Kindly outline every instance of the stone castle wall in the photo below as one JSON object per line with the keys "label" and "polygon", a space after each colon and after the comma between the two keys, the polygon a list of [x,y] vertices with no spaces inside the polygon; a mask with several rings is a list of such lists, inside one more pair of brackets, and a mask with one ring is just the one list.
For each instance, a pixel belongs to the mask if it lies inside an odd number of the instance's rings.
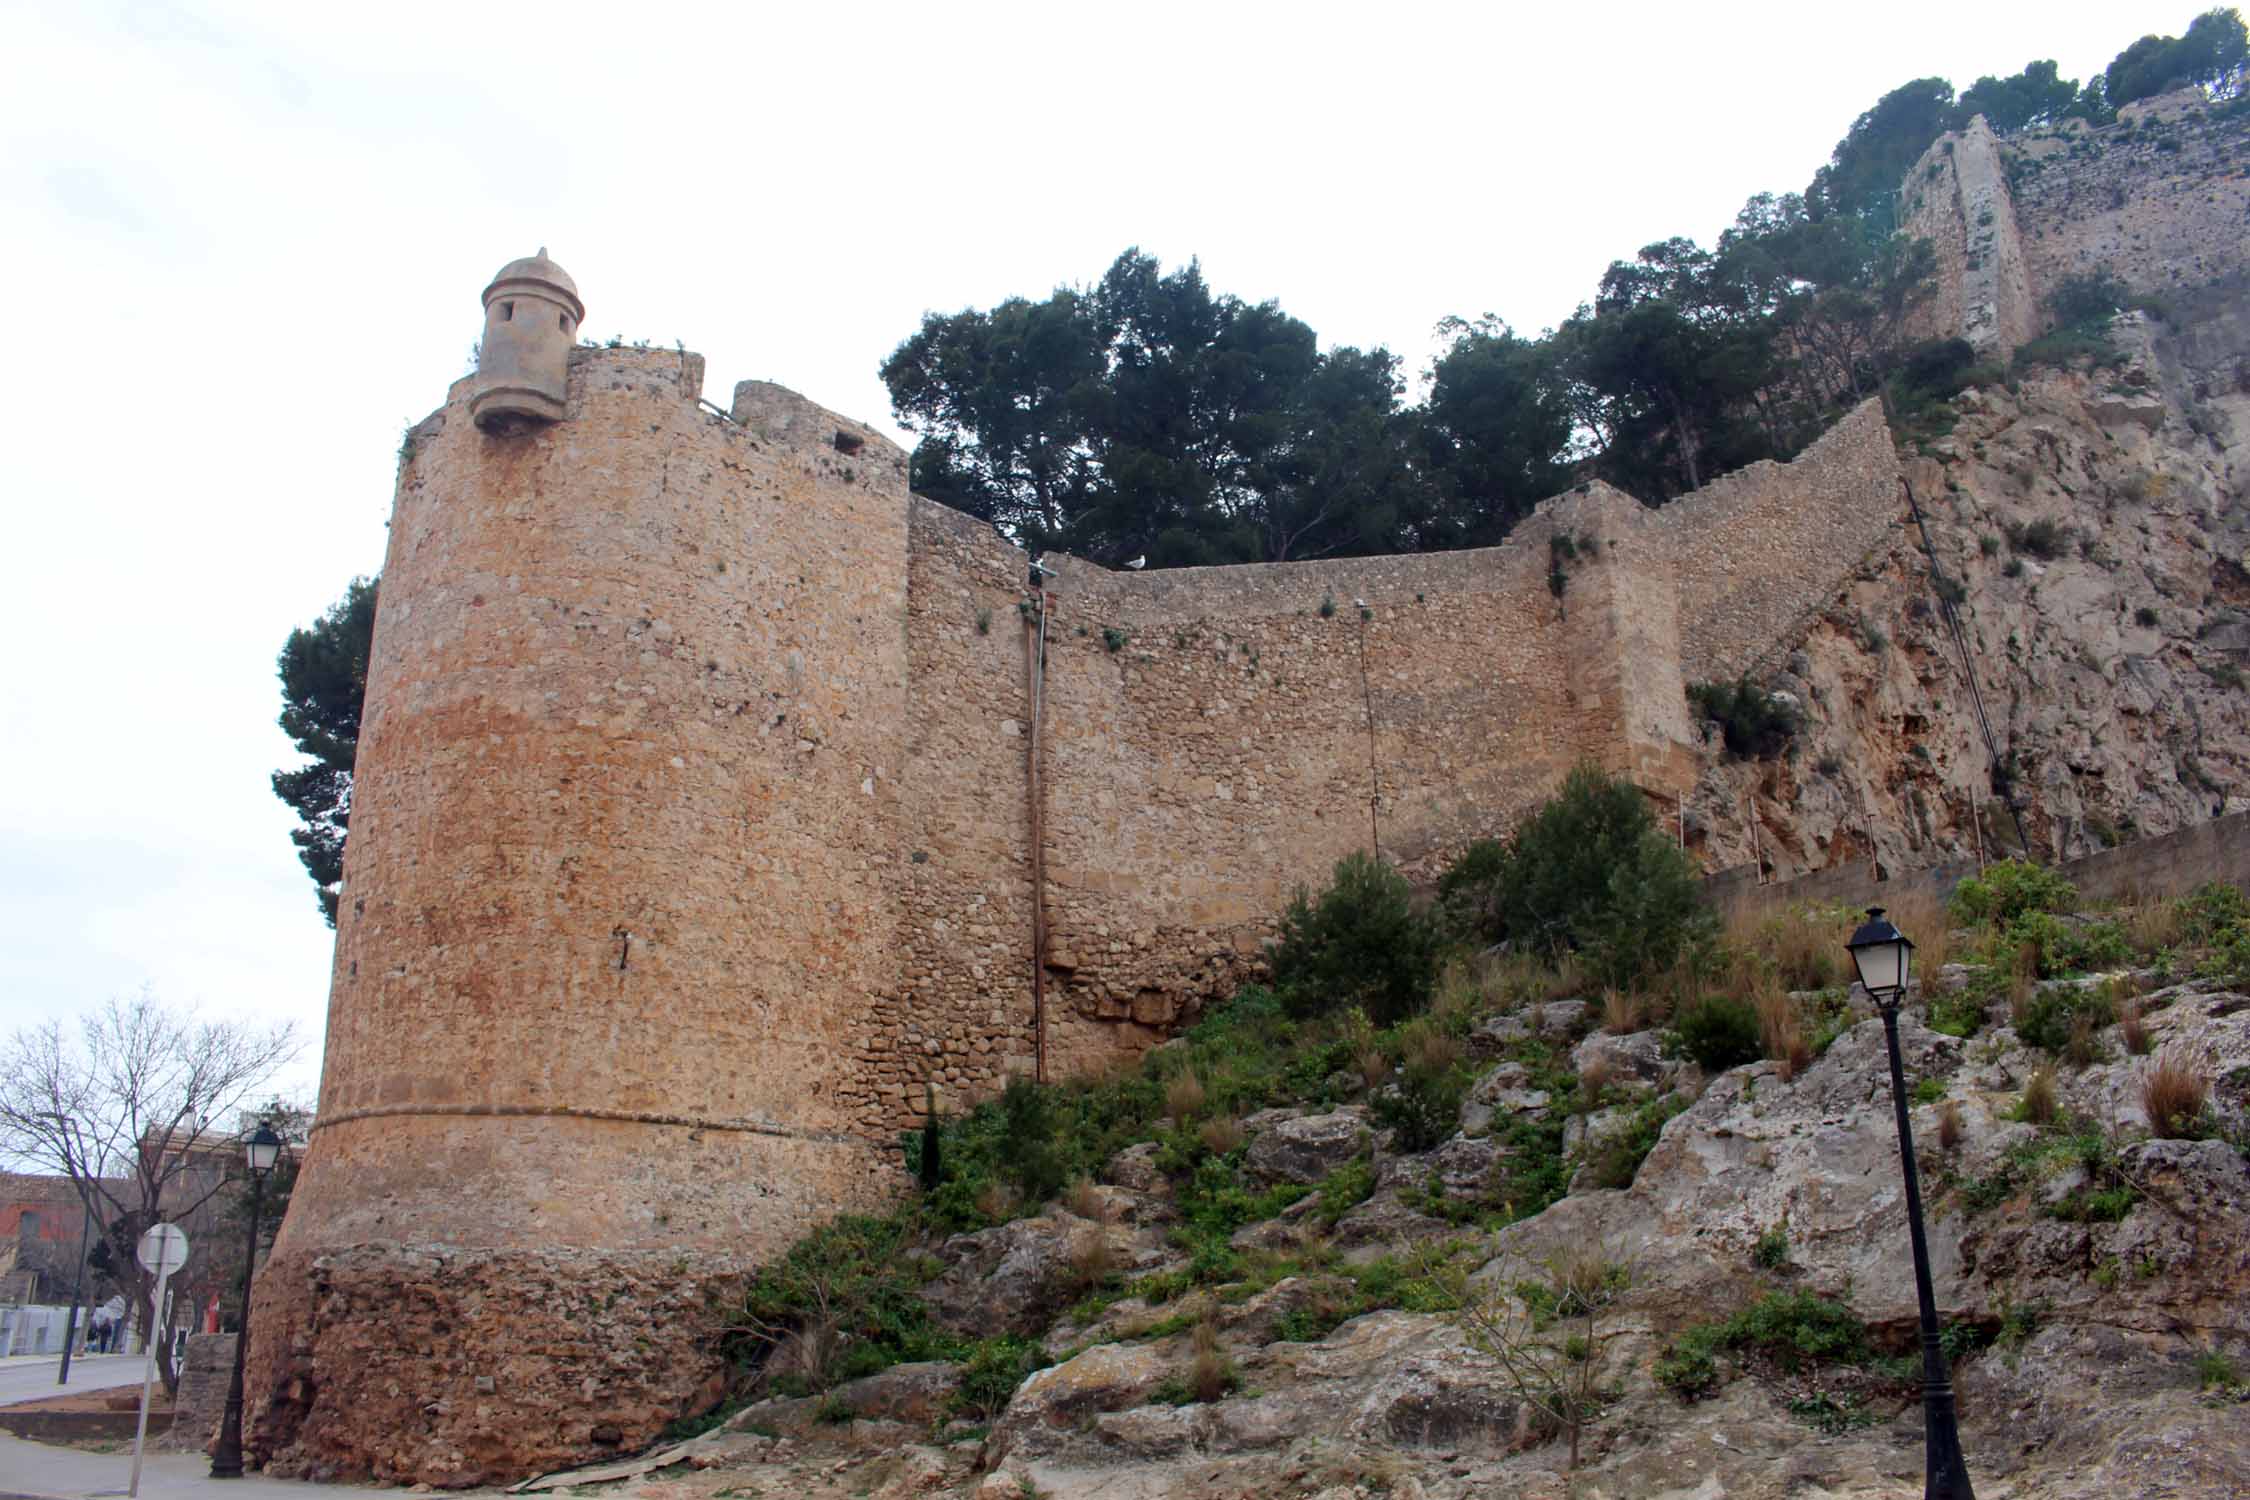
{"label": "stone castle wall", "polygon": [[1938,267],[1937,295],[1909,322],[1913,337],[1962,337],[2003,357],[2050,326],[2044,300],[2069,277],[2107,270],[2144,294],[2197,287],[2250,270],[2250,112],[2227,111],[2189,90],[2126,107],[2116,125],[2096,129],[2074,120],[2059,128],[1996,140],[1979,116],[1966,130],[1935,141],[1900,186],[1902,229],[1933,241]]}
{"label": "stone castle wall", "polygon": [[254,1449],[277,1471],[468,1484],[645,1442],[715,1378],[710,1332],[739,1271],[838,1210],[880,1202],[902,1183],[895,1141],[934,1084],[955,1109],[1033,1067],[1043,1032],[1050,1077],[1115,1065],[1251,973],[1288,893],[1367,844],[1426,876],[1470,838],[1504,832],[1586,756],[1667,795],[1692,786],[1701,751],[1684,706],[1682,665],[1728,667],[1824,595],[1898,515],[1888,437],[1872,403],[1792,465],[1759,464],[1657,512],[1598,484],[1553,499],[1500,546],[1478,552],[1132,574],[1058,558],[1046,601],[1041,805],[1049,939],[1043,1027],[1033,1013],[1030,560],[979,523],[907,494],[904,455],[879,435],[771,385],[744,383],[727,417],[700,407],[701,360],[667,351],[586,349],[570,356],[568,420],[520,435],[486,435],[465,419],[466,382],[413,435],[402,467],[371,669],[336,956],[320,1123],[275,1254],[259,1280],[250,1384]]}

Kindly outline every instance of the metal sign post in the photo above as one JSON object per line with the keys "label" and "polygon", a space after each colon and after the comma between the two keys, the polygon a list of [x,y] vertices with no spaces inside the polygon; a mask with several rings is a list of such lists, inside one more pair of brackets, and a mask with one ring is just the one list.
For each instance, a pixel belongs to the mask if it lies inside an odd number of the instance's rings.
{"label": "metal sign post", "polygon": [[[151,1303],[151,1324],[160,1322],[170,1275],[184,1266],[191,1252],[187,1235],[175,1224],[159,1223],[149,1228],[139,1239],[135,1253],[140,1264],[158,1277]],[[128,1497],[137,1497],[141,1475],[147,1422],[155,1372],[158,1343],[163,1331],[153,1326],[145,1331],[144,1379],[136,1430]]]}

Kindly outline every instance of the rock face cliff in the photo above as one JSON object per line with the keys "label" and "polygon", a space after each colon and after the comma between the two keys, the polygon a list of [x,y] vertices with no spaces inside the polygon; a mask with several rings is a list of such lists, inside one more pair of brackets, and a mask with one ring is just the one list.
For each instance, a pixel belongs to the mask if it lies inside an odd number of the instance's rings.
{"label": "rock face cliff", "polygon": [[[1991,379],[1957,398],[1958,421],[1943,435],[1902,438],[1904,469],[1927,531],[1902,523],[1797,639],[1782,644],[1752,675],[1798,701],[1806,721],[1790,756],[1767,761],[1722,760],[1704,773],[1685,809],[1688,842],[1713,869],[1761,861],[1774,878],[1869,858],[1893,870],[2018,846],[2017,824],[1998,798],[1968,672],[1972,672],[2033,852],[2062,859],[2236,810],[2250,790],[2250,743],[2243,669],[2250,656],[2250,518],[2250,293],[2239,280],[2168,298],[2163,318],[2128,312],[2110,325],[2104,352]],[[1940,594],[1954,595],[1967,662],[1947,627]]]}

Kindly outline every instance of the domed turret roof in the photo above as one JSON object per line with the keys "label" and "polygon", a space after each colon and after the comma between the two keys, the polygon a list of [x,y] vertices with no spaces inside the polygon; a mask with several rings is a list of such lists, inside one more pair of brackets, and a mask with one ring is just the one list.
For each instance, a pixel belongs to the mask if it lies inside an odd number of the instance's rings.
{"label": "domed turret roof", "polygon": [[574,279],[549,257],[543,245],[535,255],[512,260],[495,274],[484,295],[488,301],[496,288],[511,281],[530,281],[550,287],[563,293],[574,303],[581,303]]}

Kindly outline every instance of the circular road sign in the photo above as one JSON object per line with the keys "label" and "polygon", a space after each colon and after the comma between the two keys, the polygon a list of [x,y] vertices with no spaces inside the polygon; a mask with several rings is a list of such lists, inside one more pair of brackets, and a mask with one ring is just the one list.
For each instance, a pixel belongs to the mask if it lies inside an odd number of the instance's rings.
{"label": "circular road sign", "polygon": [[183,1267],[190,1254],[189,1240],[184,1231],[174,1224],[159,1223],[150,1227],[139,1239],[136,1254],[140,1264],[152,1274],[167,1275]]}

